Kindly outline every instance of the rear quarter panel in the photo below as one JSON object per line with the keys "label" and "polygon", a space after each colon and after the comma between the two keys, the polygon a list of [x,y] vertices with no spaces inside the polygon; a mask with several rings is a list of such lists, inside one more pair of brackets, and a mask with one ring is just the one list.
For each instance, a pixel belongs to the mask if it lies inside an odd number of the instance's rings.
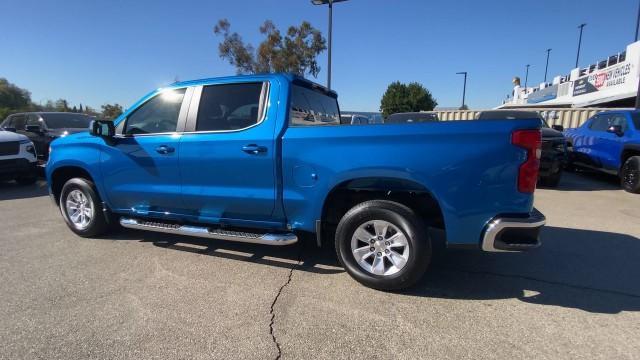
{"label": "rear quarter panel", "polygon": [[478,244],[484,225],[498,214],[526,214],[532,210],[533,195],[517,192],[517,174],[519,166],[526,158],[526,150],[511,145],[511,131],[518,129],[533,129],[541,127],[539,120],[501,121],[454,121],[399,125],[288,127],[282,141],[282,148],[284,207],[290,223],[294,229],[313,231],[315,220],[320,220],[324,199],[334,187],[348,180],[367,177],[393,178],[413,181],[423,185],[439,203],[444,214],[447,239],[450,244]]}

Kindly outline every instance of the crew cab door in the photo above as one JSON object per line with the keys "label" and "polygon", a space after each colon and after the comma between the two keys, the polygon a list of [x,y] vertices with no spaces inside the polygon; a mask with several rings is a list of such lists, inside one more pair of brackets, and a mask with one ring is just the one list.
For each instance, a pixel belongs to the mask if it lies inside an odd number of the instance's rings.
{"label": "crew cab door", "polygon": [[182,212],[178,158],[179,154],[179,143],[186,119],[188,103],[192,89],[183,88],[163,91],[148,99],[129,114],[125,120],[118,125],[115,138],[109,143],[105,143],[101,156],[101,170],[105,188],[112,210],[142,215],[170,216]]}
{"label": "crew cab door", "polygon": [[242,226],[264,226],[264,222],[271,222],[276,196],[276,161],[275,132],[277,99],[269,105],[269,99],[274,99],[277,88],[264,81],[224,83],[195,88],[189,112],[186,130],[180,144],[180,172],[182,176],[182,193],[185,206],[197,220]]}
{"label": "crew cab door", "polygon": [[[595,144],[596,151],[599,156],[603,168],[612,172],[617,172],[620,167],[620,160],[624,144],[625,135],[629,129],[628,118],[622,113],[615,113],[607,115],[608,123],[607,131],[600,134]],[[608,131],[608,129],[613,126],[620,126],[622,132],[620,135]]]}

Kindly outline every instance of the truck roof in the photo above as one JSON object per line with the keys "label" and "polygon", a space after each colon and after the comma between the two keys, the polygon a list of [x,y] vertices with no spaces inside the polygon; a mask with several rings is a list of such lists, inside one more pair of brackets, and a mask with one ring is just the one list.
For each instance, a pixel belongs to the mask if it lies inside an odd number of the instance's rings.
{"label": "truck roof", "polygon": [[255,80],[267,78],[279,79],[285,81],[323,92],[324,93],[332,97],[337,98],[337,94],[335,91],[331,90],[324,86],[304,78],[304,77],[290,73],[262,73],[264,74],[239,75],[191,80],[178,82],[172,84],[167,88],[190,86],[206,85],[222,81],[245,80]]}

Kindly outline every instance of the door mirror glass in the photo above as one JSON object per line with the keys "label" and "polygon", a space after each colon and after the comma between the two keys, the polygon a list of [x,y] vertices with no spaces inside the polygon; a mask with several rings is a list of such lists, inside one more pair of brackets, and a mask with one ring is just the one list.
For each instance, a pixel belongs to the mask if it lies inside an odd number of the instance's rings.
{"label": "door mirror glass", "polygon": [[110,138],[115,136],[115,126],[112,121],[102,120],[95,120],[91,122],[90,131],[90,135],[97,136],[106,138]]}
{"label": "door mirror glass", "polygon": [[552,129],[557,130],[555,131],[560,131],[560,132],[564,131],[564,127],[561,125],[552,125]]}

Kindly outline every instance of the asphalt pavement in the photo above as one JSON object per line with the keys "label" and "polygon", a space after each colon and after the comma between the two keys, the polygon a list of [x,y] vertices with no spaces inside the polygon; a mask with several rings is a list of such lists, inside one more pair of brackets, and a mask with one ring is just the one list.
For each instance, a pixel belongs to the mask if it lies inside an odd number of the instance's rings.
{"label": "asphalt pavement", "polygon": [[46,194],[45,183],[24,187],[11,183],[0,184],[0,359],[329,359],[416,359],[420,358],[455,359],[638,359],[640,352],[640,197],[620,190],[614,178],[600,175],[567,173],[558,189],[538,189],[535,206],[547,216],[548,225],[542,232],[543,247],[523,254],[490,254],[467,250],[447,251],[439,249],[426,277],[413,289],[400,293],[386,293],[365,288],[351,279],[337,263],[332,248],[317,249],[312,238],[295,245],[283,248],[196,239],[126,230],[98,239],[82,239],[70,232]]}

